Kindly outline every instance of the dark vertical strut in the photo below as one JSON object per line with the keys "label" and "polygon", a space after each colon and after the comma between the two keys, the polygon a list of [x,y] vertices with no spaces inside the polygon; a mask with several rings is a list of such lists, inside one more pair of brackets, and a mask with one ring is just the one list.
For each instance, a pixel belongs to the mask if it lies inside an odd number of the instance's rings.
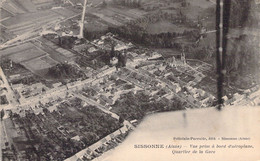
{"label": "dark vertical strut", "polygon": [[217,0],[216,13],[216,49],[217,47],[216,52],[217,52],[216,55],[217,74],[217,95],[218,103],[217,108],[220,109],[221,109],[222,99],[222,85],[220,76],[221,66],[220,53],[219,49],[220,45],[220,26],[219,28],[220,22],[220,15],[221,17],[220,10],[220,0]]}
{"label": "dark vertical strut", "polygon": [[225,75],[226,72],[225,69],[226,50],[227,46],[227,37],[229,26],[230,9],[231,5],[231,0],[217,0],[216,13],[216,40],[217,54],[216,58],[217,72],[217,82],[218,80],[217,87],[217,94],[218,104],[217,108],[220,110],[224,103],[222,98],[223,96],[223,87]]}
{"label": "dark vertical strut", "polygon": [[230,12],[231,4],[231,0],[224,0],[223,19],[223,43],[222,47],[223,45],[223,49],[222,70],[224,70],[225,71],[224,74],[226,73],[225,63],[226,62],[226,58],[227,44],[228,43],[227,36],[229,29]]}

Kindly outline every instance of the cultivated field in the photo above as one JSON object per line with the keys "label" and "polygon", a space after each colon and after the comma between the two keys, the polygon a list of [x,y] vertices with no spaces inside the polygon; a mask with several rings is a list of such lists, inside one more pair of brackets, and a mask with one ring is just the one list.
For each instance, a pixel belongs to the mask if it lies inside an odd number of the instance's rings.
{"label": "cultivated field", "polygon": [[178,26],[168,21],[162,21],[152,24],[150,24],[147,29],[147,32],[151,34],[167,33],[168,32],[183,33],[185,30],[188,31],[192,30],[192,28],[190,28],[183,26]]}
{"label": "cultivated field", "polygon": [[0,9],[0,20],[2,20],[8,17],[11,17],[13,15],[11,13],[3,9]]}
{"label": "cultivated field", "polygon": [[35,47],[33,47],[26,50],[20,51],[18,53],[10,55],[9,58],[16,63],[21,63],[21,62],[30,60],[35,58],[40,57],[47,54],[48,53],[46,53],[43,51]]}
{"label": "cultivated field", "polygon": [[24,61],[26,61],[39,57],[46,55],[47,53],[33,45],[33,44],[29,42],[18,46],[12,47],[9,48],[1,51],[1,57],[7,57],[16,63],[20,63]]}
{"label": "cultivated field", "polygon": [[9,48],[1,51],[1,56],[4,58],[8,58],[12,60],[14,62],[22,65],[29,70],[34,73],[39,74],[45,74],[41,72],[43,71],[47,71],[45,70],[57,64],[58,62],[51,58],[48,53],[30,42],[29,42],[21,45]]}
{"label": "cultivated field", "polygon": [[47,71],[47,69],[57,64],[57,62],[48,56],[45,56],[45,57],[33,59],[22,63],[22,65],[34,73],[41,74],[41,75],[43,74],[44,76],[44,72],[42,71]]}
{"label": "cultivated field", "polygon": [[13,54],[17,53],[21,51],[29,49],[35,46],[31,43],[25,43],[23,44],[22,44],[18,46],[11,47],[4,50],[0,50],[1,51],[0,56],[3,57]]}
{"label": "cultivated field", "polygon": [[191,5],[192,6],[202,7],[200,8],[205,9],[213,6],[216,4],[213,2],[216,2],[216,0],[187,0],[187,3],[188,1]]}
{"label": "cultivated field", "polygon": [[62,48],[59,48],[55,50],[68,58],[70,58],[74,57],[74,54],[71,52],[67,50]]}
{"label": "cultivated field", "polygon": [[61,19],[70,17],[76,15],[76,13],[68,9],[64,8],[58,8],[56,9],[52,9],[48,10],[40,11],[29,13],[20,14],[5,20],[0,23],[5,27],[11,32],[16,35],[20,35],[26,32],[28,32],[38,28],[40,28],[47,24],[48,23],[57,21]]}
{"label": "cultivated field", "polygon": [[[68,61],[68,62],[70,61],[72,57],[71,58],[72,54],[74,57],[74,54],[66,50],[67,55],[67,56],[63,53],[60,53],[59,50],[61,50],[57,45],[50,41],[44,38],[38,38],[39,42],[35,43],[35,45],[36,45],[47,53],[48,53],[50,57],[54,60],[58,62],[63,62]],[[68,56],[70,56],[70,57],[66,57]],[[62,49],[63,50],[64,50],[66,49]],[[40,45],[39,43],[40,41]]]}
{"label": "cultivated field", "polygon": [[109,6],[106,8],[101,10],[97,10],[94,12],[90,14],[92,14],[98,17],[107,23],[110,24],[117,26],[120,26],[133,20],[143,17],[146,13],[147,12],[137,9],[131,9],[124,7],[113,7]]}
{"label": "cultivated field", "polygon": [[51,11],[57,13],[57,14],[62,16],[65,17],[70,17],[74,15],[75,15],[75,11],[74,13],[73,11],[66,8],[58,8],[54,9],[51,9]]}

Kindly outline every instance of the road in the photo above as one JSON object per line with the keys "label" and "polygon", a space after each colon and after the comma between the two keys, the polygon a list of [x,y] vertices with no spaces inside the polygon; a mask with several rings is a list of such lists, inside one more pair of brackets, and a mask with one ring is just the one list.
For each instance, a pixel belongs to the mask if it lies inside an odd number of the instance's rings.
{"label": "road", "polygon": [[[3,85],[7,90],[6,96],[8,100],[9,104],[9,106],[11,105],[12,107],[12,104],[16,104],[17,103],[15,99],[14,100],[14,95],[13,91],[10,86],[8,82],[4,73],[3,72],[2,68],[0,66],[0,75],[2,79],[4,84]],[[4,123],[3,121],[0,121],[0,160],[2,160],[2,148],[6,147],[5,146],[5,142],[7,141],[7,137]],[[6,106],[1,106],[0,104],[0,112],[3,108],[4,110]]]}
{"label": "road", "polygon": [[9,142],[10,143],[7,136],[6,131],[5,124],[4,126],[4,121],[0,121],[0,159],[1,161],[3,156],[2,155],[2,147],[4,150],[5,146],[5,142]]}
{"label": "road", "polygon": [[[0,68],[0,75],[4,83],[3,86],[4,87],[7,89],[7,93],[6,96],[8,101],[10,105],[17,105],[18,103],[16,99],[15,100],[15,95],[11,87],[10,86],[8,81],[1,67]],[[3,107],[2,108],[0,104],[0,111]]]}
{"label": "road", "polygon": [[0,160],[4,159],[2,157],[2,147],[4,147],[3,142],[3,136],[4,138],[3,134],[3,130],[2,123],[4,121],[0,121]]}
{"label": "road", "polygon": [[[89,79],[79,82],[73,85],[66,88],[60,88],[51,93],[41,94],[39,100],[39,96],[34,97],[26,100],[29,100],[19,104],[18,104],[14,106],[4,106],[5,109],[9,109],[23,107],[31,105],[31,104],[39,102],[42,99],[47,99],[52,97],[61,95],[67,92],[71,92],[79,87],[83,86],[96,80],[97,79],[95,79],[89,78]],[[108,68],[108,69],[103,71],[104,74],[99,78],[96,78],[99,79],[107,75],[108,74],[110,74],[106,72],[112,69]]]}
{"label": "road", "polygon": [[205,34],[214,33],[216,33],[217,30],[209,30],[211,31],[206,31]]}
{"label": "road", "polygon": [[116,114],[108,110],[106,110],[106,107],[89,98],[86,97],[78,93],[72,92],[73,95],[88,103],[89,104],[94,106],[101,110],[105,113],[109,114],[110,115],[114,118],[118,120],[119,120],[119,116]]}

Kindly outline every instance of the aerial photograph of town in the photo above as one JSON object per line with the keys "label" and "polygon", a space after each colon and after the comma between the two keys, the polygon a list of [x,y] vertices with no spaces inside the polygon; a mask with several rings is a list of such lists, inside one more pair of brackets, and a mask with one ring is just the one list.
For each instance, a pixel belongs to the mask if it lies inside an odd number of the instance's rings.
{"label": "aerial photograph of town", "polygon": [[[102,160],[102,156],[123,143],[128,136],[136,129],[145,116],[162,112],[199,109],[218,106],[218,101],[216,52],[216,6],[217,0],[0,0],[0,111],[1,115],[0,132],[0,161],[79,161]],[[229,27],[227,37],[225,77],[222,91],[223,106],[260,106],[260,49],[260,1],[231,0]]]}

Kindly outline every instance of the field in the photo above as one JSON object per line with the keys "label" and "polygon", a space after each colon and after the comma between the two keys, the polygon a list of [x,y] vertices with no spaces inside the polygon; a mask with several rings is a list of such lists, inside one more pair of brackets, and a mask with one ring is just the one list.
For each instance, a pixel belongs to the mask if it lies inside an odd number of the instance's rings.
{"label": "field", "polygon": [[36,6],[30,1],[32,0],[11,0],[14,1],[26,11],[29,12],[33,12],[37,11],[36,8]]}
{"label": "field", "polygon": [[181,53],[182,52],[178,50],[173,48],[157,48],[153,49],[154,51],[159,53],[163,55],[162,56],[165,58],[168,58],[173,56],[178,57],[179,56],[180,58]]}
{"label": "field", "polygon": [[66,17],[72,17],[70,16],[76,15],[74,14],[76,13],[71,10],[64,8],[55,8],[57,9],[53,9],[50,11],[57,13],[59,15]]}
{"label": "field", "polygon": [[0,20],[1,20],[8,17],[12,16],[13,15],[9,12],[3,9],[1,9],[0,12]]}
{"label": "field", "polygon": [[108,27],[108,25],[99,21],[88,21],[86,25],[87,26],[86,29],[88,32],[102,31],[106,31]]}
{"label": "field", "polygon": [[24,61],[26,61],[42,56],[48,54],[43,51],[38,49],[39,48],[33,47],[28,49],[27,50],[19,51],[18,53],[10,55],[9,58],[16,63],[20,63]]}
{"label": "field", "polygon": [[57,64],[58,62],[54,60],[48,56],[47,56],[40,58],[41,60],[47,63],[51,66],[53,66]]}
{"label": "field", "polygon": [[68,58],[70,58],[74,57],[74,54],[71,52],[62,48],[59,48],[55,50]]}
{"label": "field", "polygon": [[35,4],[39,4],[44,3],[53,2],[53,0],[33,0],[31,1]]}
{"label": "field", "polygon": [[2,22],[2,24],[8,27],[10,27],[15,28],[13,27],[18,26],[25,23],[35,23],[40,21],[44,21],[45,19],[46,23],[50,18],[56,17],[56,18],[60,16],[56,13],[48,10],[47,11],[43,11],[32,13],[27,13],[18,15]]}
{"label": "field", "polygon": [[214,6],[216,2],[216,0],[209,0],[211,1],[205,0],[187,0],[191,5],[192,6],[197,6],[202,8],[203,9],[204,9]]}
{"label": "field", "polygon": [[151,34],[155,34],[171,32],[182,33],[186,30],[188,31],[193,29],[182,26],[178,26],[168,21],[161,21],[153,24],[150,24],[147,29],[147,32]]}
{"label": "field", "polygon": [[57,62],[49,57],[50,56],[44,56],[46,57],[38,58],[24,62],[21,64],[25,67],[34,73],[35,73],[39,74],[43,76],[47,70],[49,68],[57,64]]}
{"label": "field", "polygon": [[109,6],[104,9],[100,10],[97,10],[91,13],[92,14],[98,17],[107,23],[110,24],[117,26],[120,26],[133,20],[143,17],[146,13],[147,12],[137,9],[131,9],[123,7],[113,7]]}
{"label": "field", "polygon": [[1,9],[2,8],[3,8],[14,14],[26,13],[24,12],[26,12],[22,6],[18,4],[13,1],[8,0],[10,1],[5,1],[5,3],[2,3]]}
{"label": "field", "polygon": [[56,8],[58,9],[53,9],[41,11],[27,13],[21,14],[15,16],[5,20],[0,23],[5,27],[11,32],[16,35],[20,35],[26,32],[31,31],[35,29],[43,27],[43,25],[46,25],[46,23],[57,21],[63,18],[67,18],[76,15],[76,13],[68,9],[64,8]]}
{"label": "field", "polygon": [[[45,74],[40,72],[46,71],[49,68],[57,64],[59,62],[52,59],[52,57],[47,52],[39,48],[35,45],[30,42],[29,42],[21,45],[9,48],[1,51],[1,56],[3,56],[3,58],[8,58],[12,60],[14,62],[19,64],[19,63],[32,72],[38,74],[42,75]],[[58,55],[57,58],[59,57]]]}
{"label": "field", "polygon": [[18,53],[20,51],[26,50],[32,48],[34,45],[31,43],[25,43],[18,46],[12,47],[11,47],[7,49],[3,50],[1,50],[1,56],[3,57],[13,54]]}
{"label": "field", "polygon": [[29,42],[18,46],[12,47],[9,48],[1,51],[1,56],[3,57],[7,57],[9,58],[16,63],[18,63],[39,57],[48,54],[41,50],[39,49],[31,43]]}
{"label": "field", "polygon": [[63,62],[68,61],[69,63],[70,59],[71,58],[69,58],[63,54],[57,51],[57,50],[59,47],[57,45],[50,41],[44,38],[40,38],[38,39],[40,43],[41,44],[37,43],[34,45],[36,45],[49,54],[50,57],[54,60],[58,62]]}

